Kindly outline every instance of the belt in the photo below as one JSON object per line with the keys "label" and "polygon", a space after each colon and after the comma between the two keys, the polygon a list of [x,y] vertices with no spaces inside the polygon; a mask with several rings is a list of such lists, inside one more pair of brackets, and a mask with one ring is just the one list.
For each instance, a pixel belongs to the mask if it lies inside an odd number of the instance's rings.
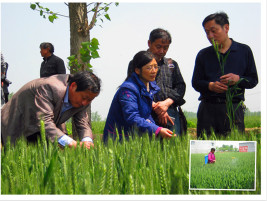
{"label": "belt", "polygon": [[[207,103],[220,104],[226,104],[226,99],[224,98],[218,97],[214,97],[212,98],[207,98],[200,100],[205,102]],[[232,103],[238,103],[242,100],[235,99],[234,100],[233,98]]]}

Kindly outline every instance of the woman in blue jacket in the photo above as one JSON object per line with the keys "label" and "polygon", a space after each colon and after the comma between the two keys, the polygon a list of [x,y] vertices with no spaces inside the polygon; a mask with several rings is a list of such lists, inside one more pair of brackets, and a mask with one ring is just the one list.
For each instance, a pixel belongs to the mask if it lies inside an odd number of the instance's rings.
{"label": "woman in blue jacket", "polygon": [[130,74],[119,88],[114,97],[110,107],[104,130],[104,142],[106,142],[109,137],[116,138],[118,133],[120,141],[124,132],[126,140],[130,134],[135,132],[137,127],[138,134],[148,132],[150,136],[154,133],[163,137],[163,138],[167,138],[172,137],[172,132],[168,129],[157,126],[151,116],[153,96],[160,90],[158,86],[154,82],[157,74],[158,68],[157,62],[154,57],[150,52],[144,51],[140,51],[134,56],[133,61],[134,72]]}

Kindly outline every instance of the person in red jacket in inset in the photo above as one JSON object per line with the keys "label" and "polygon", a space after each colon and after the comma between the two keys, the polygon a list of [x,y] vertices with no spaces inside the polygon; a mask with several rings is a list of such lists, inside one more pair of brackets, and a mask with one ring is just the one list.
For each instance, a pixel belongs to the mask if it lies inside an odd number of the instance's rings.
{"label": "person in red jacket in inset", "polygon": [[215,154],[215,148],[211,148],[211,150],[209,154],[208,155],[208,163],[215,163],[216,161],[215,156],[214,152]]}

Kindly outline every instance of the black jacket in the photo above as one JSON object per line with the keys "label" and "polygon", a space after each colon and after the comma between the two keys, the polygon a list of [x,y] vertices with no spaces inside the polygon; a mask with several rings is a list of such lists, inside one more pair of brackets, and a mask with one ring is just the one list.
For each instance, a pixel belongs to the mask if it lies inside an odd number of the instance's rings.
{"label": "black jacket", "polygon": [[59,74],[66,74],[66,70],[65,68],[64,61],[60,58],[52,54],[51,56],[47,58],[43,58],[44,61],[41,64],[40,73],[40,77],[48,77],[52,75]]}

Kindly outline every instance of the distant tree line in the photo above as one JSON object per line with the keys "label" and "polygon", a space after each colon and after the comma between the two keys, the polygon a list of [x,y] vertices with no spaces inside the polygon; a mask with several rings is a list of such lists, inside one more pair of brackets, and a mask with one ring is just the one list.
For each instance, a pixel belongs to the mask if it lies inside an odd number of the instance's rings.
{"label": "distant tree line", "polygon": [[233,145],[222,145],[222,147],[217,148],[216,151],[221,151],[226,152],[224,151],[233,152],[237,152],[240,150],[238,148],[234,148]]}

